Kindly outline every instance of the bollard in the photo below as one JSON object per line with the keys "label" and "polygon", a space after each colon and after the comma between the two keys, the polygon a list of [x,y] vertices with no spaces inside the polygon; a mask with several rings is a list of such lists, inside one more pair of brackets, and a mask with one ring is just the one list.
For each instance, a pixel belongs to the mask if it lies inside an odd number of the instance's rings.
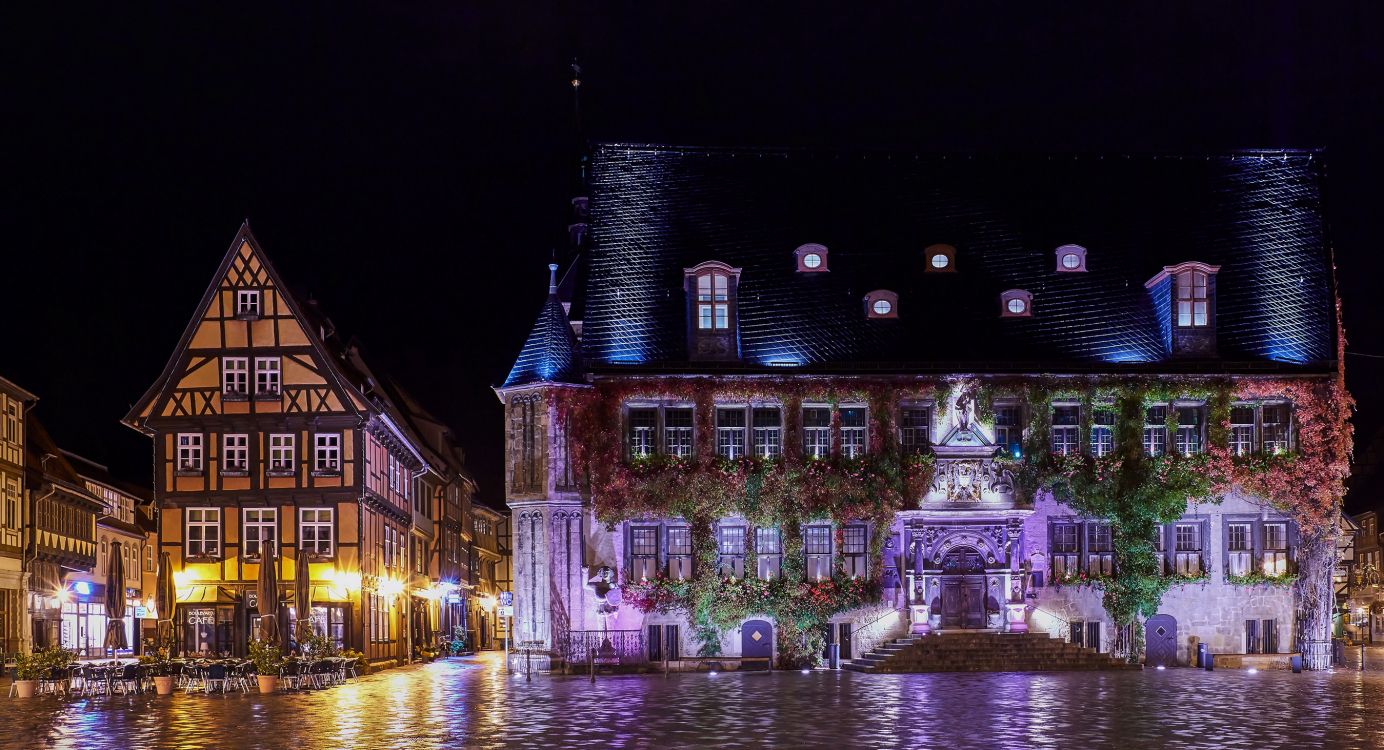
{"label": "bollard", "polygon": [[670,670],[669,667],[669,660],[665,651],[663,659],[663,673],[665,678],[669,677]]}
{"label": "bollard", "polygon": [[1301,655],[1293,655],[1290,659],[1290,665],[1293,673],[1300,674],[1303,670],[1303,659]]}
{"label": "bollard", "polygon": [[525,649],[526,665],[526,682],[531,682],[532,671],[531,666],[531,649]]}
{"label": "bollard", "polygon": [[1365,664],[1366,654],[1366,646],[1363,640],[1360,645],[1360,662],[1359,671],[1363,672],[1366,668]]}
{"label": "bollard", "polygon": [[589,679],[591,683],[595,683],[594,658],[594,651],[588,648],[589,674]]}

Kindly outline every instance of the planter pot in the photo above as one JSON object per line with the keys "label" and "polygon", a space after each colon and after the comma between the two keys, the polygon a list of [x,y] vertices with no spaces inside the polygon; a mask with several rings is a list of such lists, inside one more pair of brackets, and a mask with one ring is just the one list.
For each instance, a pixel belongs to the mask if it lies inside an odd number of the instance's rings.
{"label": "planter pot", "polygon": [[274,693],[277,688],[278,677],[274,675],[258,675],[257,680],[260,693]]}
{"label": "planter pot", "polygon": [[22,698],[30,698],[35,694],[38,682],[37,680],[19,680],[14,682],[17,697]]}
{"label": "planter pot", "polygon": [[175,678],[171,676],[155,676],[153,679],[157,695],[170,695],[173,691]]}

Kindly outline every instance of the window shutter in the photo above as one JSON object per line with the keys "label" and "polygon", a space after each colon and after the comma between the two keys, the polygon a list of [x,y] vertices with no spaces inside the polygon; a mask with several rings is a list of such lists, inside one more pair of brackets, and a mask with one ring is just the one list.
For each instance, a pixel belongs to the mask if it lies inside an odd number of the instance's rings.
{"label": "window shutter", "polygon": [[1246,653],[1251,654],[1260,653],[1259,640],[1258,623],[1255,619],[1245,620]]}
{"label": "window shutter", "polygon": [[679,625],[667,625],[663,628],[665,629],[667,655],[669,660],[680,660],[680,650]]}
{"label": "window shutter", "polygon": [[1079,622],[1072,622],[1070,625],[1070,643],[1080,646],[1083,644],[1083,623]]}
{"label": "window shutter", "polygon": [[662,629],[660,625],[653,624],[648,626],[648,657],[650,662],[657,662],[662,660]]}
{"label": "window shutter", "polygon": [[1086,623],[1087,647],[1100,651],[1101,641],[1101,621],[1092,621]]}
{"label": "window shutter", "polygon": [[1261,635],[1262,653],[1278,653],[1278,642],[1277,635],[1276,620],[1272,619],[1263,619],[1261,627]]}

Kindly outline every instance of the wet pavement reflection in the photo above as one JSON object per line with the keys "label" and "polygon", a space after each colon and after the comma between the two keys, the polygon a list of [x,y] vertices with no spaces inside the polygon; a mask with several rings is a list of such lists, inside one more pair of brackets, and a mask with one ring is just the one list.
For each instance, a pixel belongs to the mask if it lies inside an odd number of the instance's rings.
{"label": "wet pavement reflection", "polygon": [[1257,748],[1384,748],[1384,674],[1302,674],[1181,670],[1101,673],[874,675],[839,672],[600,677],[594,686],[581,677],[534,677],[532,682],[504,672],[499,658],[489,655],[390,670],[323,691],[269,695],[110,696],[71,700],[51,697],[6,701],[2,747],[91,749],[96,748],[633,748],[728,747],[1009,748],[1154,747]]}

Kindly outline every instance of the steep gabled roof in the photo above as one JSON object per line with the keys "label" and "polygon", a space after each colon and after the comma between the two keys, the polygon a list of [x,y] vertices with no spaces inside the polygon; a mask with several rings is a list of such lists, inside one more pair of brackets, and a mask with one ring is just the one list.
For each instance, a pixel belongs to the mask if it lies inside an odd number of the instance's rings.
{"label": "steep gabled roof", "polygon": [[[971,157],[603,144],[595,148],[590,196],[592,221],[581,344],[587,371],[704,371],[728,366],[688,361],[683,270],[713,259],[739,268],[739,369],[764,370],[780,364],[834,371],[1083,371],[1170,370],[1213,367],[1233,371],[1331,371],[1336,357],[1334,285],[1322,205],[1323,157],[1307,151],[1180,157],[1067,156]],[[1169,358],[1159,315],[1144,283],[1166,267],[1188,260],[1216,265],[1218,362],[1189,363]],[[797,273],[792,252],[807,242],[829,247],[830,268],[826,273]],[[898,293],[898,319],[867,319],[862,297],[877,288]],[[1087,248],[1087,273],[1057,273],[1054,249],[1069,243]],[[935,243],[956,247],[955,273],[929,273],[924,268],[924,249]],[[1031,317],[1000,318],[1000,293],[1016,288],[1032,293]],[[558,328],[547,308],[536,333]],[[534,378],[532,363],[517,376]]]}
{"label": "steep gabled roof", "polygon": [[583,383],[579,345],[559,297],[556,276],[557,265],[553,264],[550,268],[549,294],[529,335],[515,363],[502,387],[506,388],[525,385],[537,382]]}
{"label": "steep gabled roof", "polygon": [[[193,340],[199,325],[213,301],[221,283],[239,256],[240,248],[248,244],[290,312],[301,321],[311,320],[308,309],[299,304],[253,234],[247,219],[238,230],[163,370],[143,396],[135,403],[121,423],[143,432],[144,411],[154,399],[168,387],[169,381],[178,373],[178,366]],[[366,407],[359,394],[343,376],[339,369],[339,362],[326,347],[313,326],[304,326],[304,332],[310,344],[326,365],[325,377],[344,394],[343,408],[359,416],[365,415]]]}

